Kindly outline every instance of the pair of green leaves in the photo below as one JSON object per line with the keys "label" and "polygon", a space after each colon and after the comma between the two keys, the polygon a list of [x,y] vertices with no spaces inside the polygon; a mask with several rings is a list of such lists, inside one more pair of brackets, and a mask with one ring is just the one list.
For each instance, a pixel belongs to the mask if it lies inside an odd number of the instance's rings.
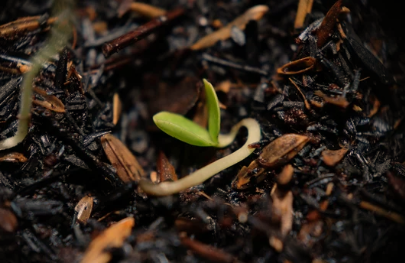
{"label": "pair of green leaves", "polygon": [[218,137],[220,129],[220,110],[217,96],[212,84],[205,79],[203,79],[204,86],[206,94],[206,101],[208,109],[208,131],[197,124],[181,115],[168,112],[160,112],[153,116],[153,119],[155,123],[162,131],[175,138],[191,145],[200,146],[218,146]]}

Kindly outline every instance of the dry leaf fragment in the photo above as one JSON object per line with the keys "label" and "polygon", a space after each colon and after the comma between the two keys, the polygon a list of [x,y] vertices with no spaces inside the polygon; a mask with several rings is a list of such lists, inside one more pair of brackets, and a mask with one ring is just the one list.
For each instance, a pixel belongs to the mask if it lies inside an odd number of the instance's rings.
{"label": "dry leaf fragment", "polygon": [[235,19],[224,27],[204,37],[198,41],[190,47],[193,50],[198,50],[210,47],[220,40],[224,40],[228,39],[231,35],[231,30],[233,26],[235,26],[243,31],[248,22],[251,20],[260,20],[263,16],[269,9],[266,5],[258,5],[249,9],[244,13],[240,16]]}
{"label": "dry leaf fragment", "polygon": [[106,249],[113,248],[117,248],[122,246],[126,238],[130,235],[135,222],[133,218],[129,217],[124,219],[123,219],[105,230],[92,241],[87,249],[81,262],[82,263],[95,263],[93,262],[102,263],[106,263],[110,261],[112,257],[110,253]]}
{"label": "dry leaf fragment", "polygon": [[300,0],[298,6],[296,17],[295,21],[294,26],[295,29],[302,28],[307,14],[311,13],[313,4],[313,0]]}
{"label": "dry leaf fragment", "polygon": [[307,57],[293,61],[290,62],[277,69],[277,73],[279,74],[286,75],[291,75],[300,74],[308,71],[313,69],[316,62],[316,59],[312,57]]}
{"label": "dry leaf fragment", "polygon": [[268,168],[274,168],[287,162],[295,156],[306,144],[309,140],[309,136],[294,134],[287,134],[278,138],[263,148],[262,152],[257,160],[260,164]]}
{"label": "dry leaf fragment", "polygon": [[324,150],[322,153],[323,162],[327,165],[333,167],[343,159],[348,150],[349,149],[343,148],[342,148],[338,150]]}
{"label": "dry leaf fragment", "polygon": [[61,100],[59,100],[56,96],[52,95],[48,95],[45,91],[37,87],[33,87],[33,91],[38,94],[42,96],[44,98],[43,102],[42,100],[33,100],[33,103],[37,105],[41,106],[52,111],[60,113],[64,113],[65,109],[64,105]]}
{"label": "dry leaf fragment", "polygon": [[159,176],[158,182],[163,182],[168,180],[172,180],[175,181],[178,179],[177,175],[173,166],[169,161],[163,151],[160,151],[158,156],[157,165],[157,172]]}
{"label": "dry leaf fragment", "polygon": [[293,200],[293,195],[291,191],[285,193],[281,191],[277,188],[271,196],[273,201],[272,212],[272,218],[279,219],[280,221],[280,231],[282,236],[286,236],[292,228],[293,220],[293,206],[292,208]]}
{"label": "dry leaf fragment", "polygon": [[135,157],[125,145],[117,138],[110,134],[106,134],[101,137],[101,142],[104,150],[108,158],[111,163],[117,170],[117,174],[122,181],[126,183],[133,181],[139,181],[144,174],[145,174],[143,169],[139,164]]}
{"label": "dry leaf fragment", "polygon": [[26,162],[27,160],[27,159],[23,154],[16,152],[12,152],[14,153],[1,154],[0,157],[0,162]]}
{"label": "dry leaf fragment", "polygon": [[93,202],[94,198],[91,196],[85,196],[79,201],[75,208],[75,210],[77,213],[77,220],[82,223],[86,224],[87,221],[90,217],[92,210],[93,206]]}

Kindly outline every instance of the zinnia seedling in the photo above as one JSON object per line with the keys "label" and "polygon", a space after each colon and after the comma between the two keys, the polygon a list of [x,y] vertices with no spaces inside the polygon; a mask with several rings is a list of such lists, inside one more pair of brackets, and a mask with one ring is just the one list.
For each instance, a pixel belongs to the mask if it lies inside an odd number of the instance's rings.
{"label": "zinnia seedling", "polygon": [[254,149],[248,147],[248,145],[261,140],[260,126],[257,121],[251,118],[244,119],[234,126],[229,134],[219,134],[220,128],[220,111],[217,97],[214,88],[208,81],[204,79],[204,84],[208,109],[208,130],[205,129],[188,119],[180,115],[168,112],[160,112],[153,117],[155,124],[163,131],[175,138],[189,144],[197,146],[222,148],[231,144],[235,138],[238,131],[243,126],[248,129],[248,138],[244,145],[239,149],[233,153],[210,164],[179,180],[172,182],[163,182],[158,185],[146,180],[140,180],[140,187],[148,194],[160,196],[174,194],[193,186],[200,184],[214,175],[246,158],[252,153]]}

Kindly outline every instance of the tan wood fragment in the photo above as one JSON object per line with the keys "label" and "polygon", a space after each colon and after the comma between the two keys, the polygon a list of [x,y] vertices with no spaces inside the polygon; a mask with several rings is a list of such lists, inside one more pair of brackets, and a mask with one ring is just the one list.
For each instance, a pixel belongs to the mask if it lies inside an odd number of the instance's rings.
{"label": "tan wood fragment", "polygon": [[110,261],[112,257],[108,250],[108,249],[121,247],[125,241],[131,233],[132,229],[135,224],[134,218],[128,217],[116,223],[105,230],[99,235],[91,241],[80,263],[106,263]]}
{"label": "tan wood fragment", "polygon": [[136,182],[140,180],[144,175],[144,171],[138,162],[136,158],[131,152],[119,139],[114,136],[110,134],[106,134],[101,137],[101,142],[104,150],[108,158],[111,163],[117,170],[117,174],[122,181],[126,183],[134,181]]}
{"label": "tan wood fragment", "polygon": [[269,9],[266,5],[258,5],[249,9],[244,13],[225,26],[214,32],[202,38],[189,48],[193,50],[198,50],[210,47],[220,40],[224,40],[228,39],[231,35],[231,30],[234,25],[243,31],[247,23],[251,20],[260,20],[263,16]]}

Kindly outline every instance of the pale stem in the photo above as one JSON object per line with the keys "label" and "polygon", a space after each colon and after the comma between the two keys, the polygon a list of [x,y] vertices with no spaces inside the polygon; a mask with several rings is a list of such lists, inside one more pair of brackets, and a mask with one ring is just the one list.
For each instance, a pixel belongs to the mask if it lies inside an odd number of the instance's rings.
{"label": "pale stem", "polygon": [[235,164],[249,156],[255,149],[247,147],[251,144],[260,141],[261,137],[260,125],[257,121],[251,118],[244,119],[234,126],[229,134],[219,136],[219,147],[225,147],[232,143],[235,138],[237,133],[242,126],[246,127],[248,131],[248,137],[244,145],[239,149],[231,154],[216,161],[198,170],[191,174],[176,181],[170,182],[164,182],[159,184],[155,184],[150,181],[144,179],[140,181],[140,187],[146,194],[158,196],[164,196],[174,194],[200,184],[221,171]]}
{"label": "pale stem", "polygon": [[32,100],[32,83],[36,75],[40,72],[42,65],[58,53],[60,49],[66,45],[71,31],[71,26],[69,23],[69,13],[70,5],[68,0],[64,0],[62,1],[58,1],[55,8],[55,13],[59,14],[59,17],[55,24],[50,37],[47,41],[47,45],[38,52],[32,59],[32,68],[24,76],[23,80],[19,114],[18,116],[19,120],[17,132],[14,136],[1,141],[0,142],[0,150],[3,150],[11,148],[17,145],[23,141],[27,134],[29,129]]}

